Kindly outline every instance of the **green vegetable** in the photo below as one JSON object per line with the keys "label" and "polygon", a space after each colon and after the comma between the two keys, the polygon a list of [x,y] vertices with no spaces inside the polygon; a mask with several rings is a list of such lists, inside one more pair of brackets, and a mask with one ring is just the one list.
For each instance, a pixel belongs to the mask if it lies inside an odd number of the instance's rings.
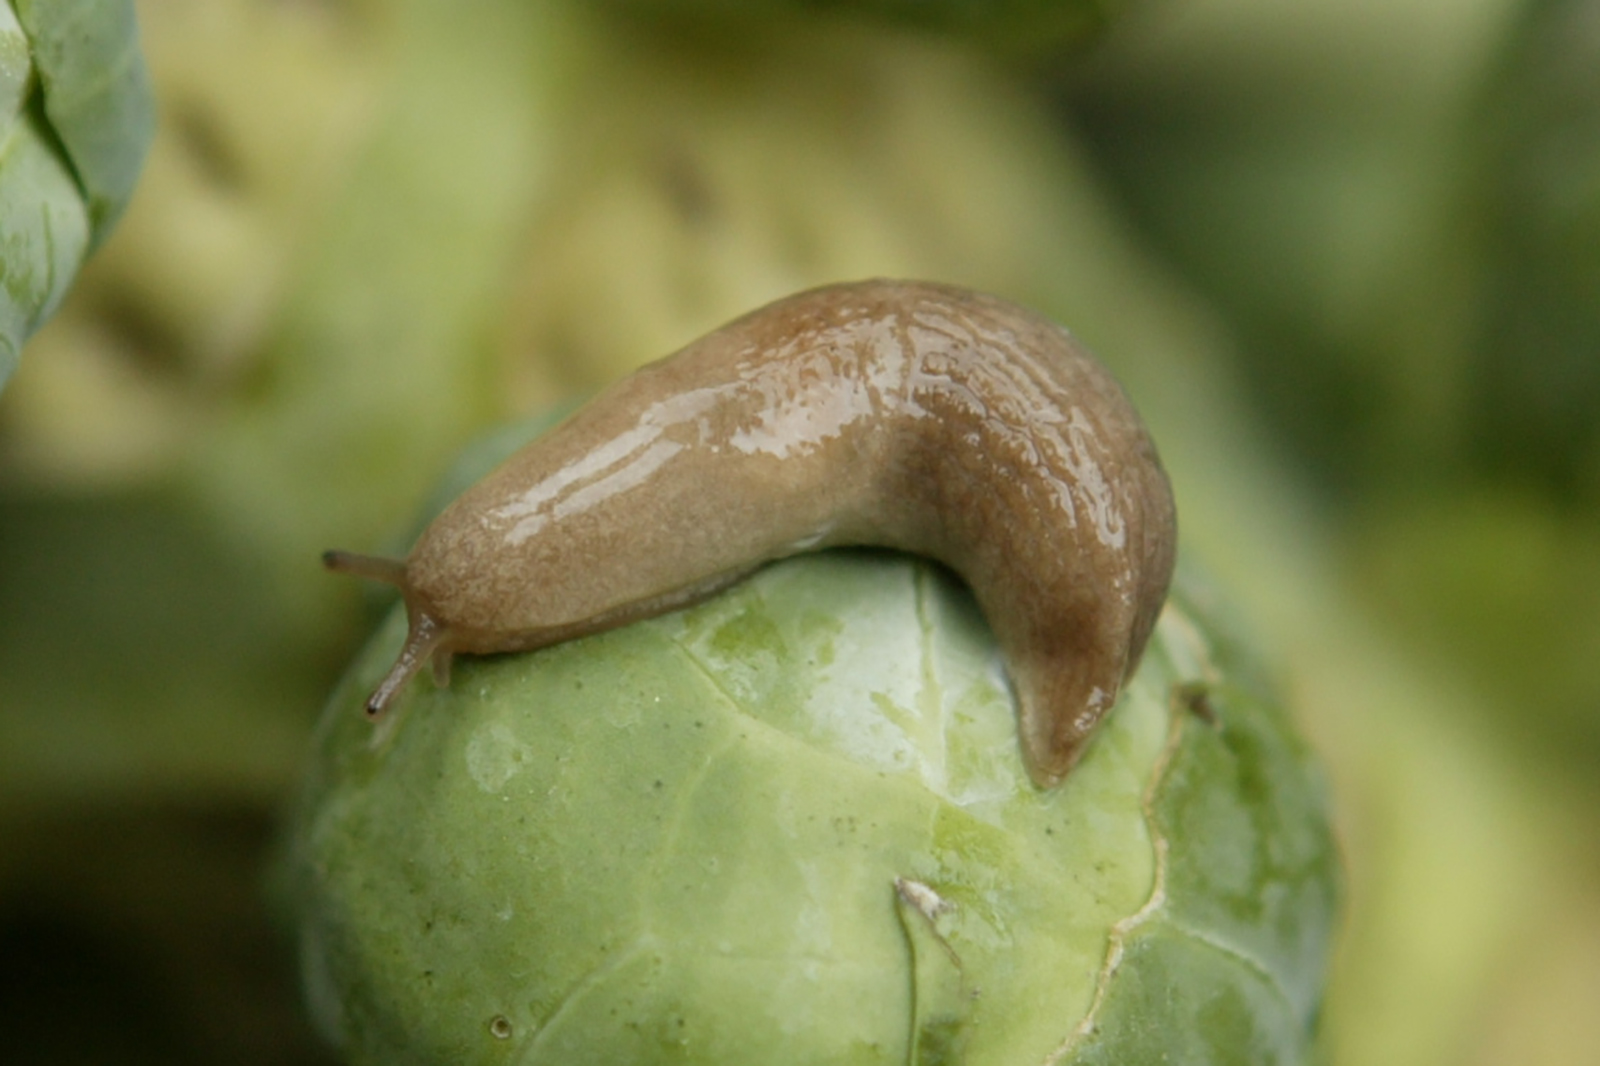
{"label": "green vegetable", "polygon": [[129,0],[15,0],[16,13],[30,40],[45,113],[65,150],[88,206],[94,243],[100,243],[131,197],[154,127],[153,94],[140,52],[134,10]]}
{"label": "green vegetable", "polygon": [[1044,794],[1027,781],[996,647],[967,592],[941,569],[891,553],[841,552],[790,560],[693,609],[527,655],[461,659],[446,690],[419,679],[385,722],[373,727],[359,707],[403,636],[396,612],[335,693],[320,727],[285,866],[315,1016],[353,1062],[688,1063],[1086,1063],[1090,1062],[1303,1063],[1310,1056],[1336,901],[1336,869],[1320,779],[1251,665],[1187,590],[1170,605],[1137,677],[1085,760],[1061,788]]}
{"label": "green vegetable", "polygon": [[0,183],[0,373],[0,388],[15,368],[23,342],[57,306],[89,250],[103,238],[130,197],[155,125],[153,98],[138,46],[131,0],[17,0],[0,8]]}

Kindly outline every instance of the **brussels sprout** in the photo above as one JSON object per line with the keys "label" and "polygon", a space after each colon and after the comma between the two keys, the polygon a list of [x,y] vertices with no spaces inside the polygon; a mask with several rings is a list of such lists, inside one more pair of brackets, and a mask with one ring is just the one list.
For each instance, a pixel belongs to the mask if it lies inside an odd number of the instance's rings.
{"label": "brussels sprout", "polygon": [[56,307],[90,248],[103,238],[129,198],[154,127],[153,99],[138,45],[131,0],[12,0],[0,8],[0,125],[6,144],[0,155],[0,243],[6,250],[0,262],[0,388],[15,368],[23,342]]}
{"label": "brussels sprout", "polygon": [[930,563],[882,552],[837,552],[785,561],[699,607],[531,654],[459,660],[448,689],[418,682],[376,728],[359,707],[403,638],[403,617],[394,613],[335,693],[320,725],[285,864],[313,1012],[326,1033],[354,1062],[873,1063],[1303,1062],[1310,1056],[1338,891],[1321,780],[1251,665],[1200,608],[1186,576],[1121,704],[1065,785],[1043,793],[1027,780],[996,645],[964,587]]}

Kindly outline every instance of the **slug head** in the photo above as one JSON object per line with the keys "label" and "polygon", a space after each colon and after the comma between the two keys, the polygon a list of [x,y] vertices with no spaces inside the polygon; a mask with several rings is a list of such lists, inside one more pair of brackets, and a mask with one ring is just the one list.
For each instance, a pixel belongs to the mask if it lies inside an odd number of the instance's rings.
{"label": "slug head", "polygon": [[323,565],[330,570],[393,585],[401,592],[408,614],[408,635],[399,655],[388,673],[366,701],[365,708],[370,718],[379,718],[397,694],[425,662],[432,661],[436,683],[447,685],[451,652],[446,643],[449,628],[420,605],[411,587],[404,562],[342,551],[326,551],[322,557]]}

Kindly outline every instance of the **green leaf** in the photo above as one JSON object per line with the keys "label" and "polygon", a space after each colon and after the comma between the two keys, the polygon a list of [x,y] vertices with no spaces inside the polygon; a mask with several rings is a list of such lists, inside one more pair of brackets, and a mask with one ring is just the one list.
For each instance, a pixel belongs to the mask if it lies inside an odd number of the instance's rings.
{"label": "green leaf", "polygon": [[1099,1064],[1171,1061],[1200,1066],[1246,1063],[1305,1063],[1330,954],[1339,873],[1327,821],[1327,802],[1314,767],[1279,710],[1246,688],[1205,683],[1176,689],[1178,709],[1200,717],[1179,722],[1170,764],[1154,790],[1149,814],[1159,843],[1160,869],[1156,903],[1120,924],[1112,939],[1119,952],[1104,1001],[1083,1030],[1082,1046],[1066,1061]]}
{"label": "green leaf", "polygon": [[137,26],[131,0],[13,0],[18,16],[29,37],[44,98],[45,112],[68,154],[89,205],[94,245],[102,241],[130,198],[155,127],[154,95],[138,46]]}
{"label": "green leaf", "polygon": [[89,244],[89,220],[78,187],[37,107],[27,108],[7,130],[0,148],[0,388],[15,368],[23,342],[54,309],[73,279]]}
{"label": "green leaf", "polygon": [[139,52],[131,0],[15,0],[0,9],[0,389],[16,367],[22,345],[56,307],[92,246],[103,238],[128,200],[154,129],[154,99]]}
{"label": "green leaf", "polygon": [[10,6],[0,6],[0,129],[8,130],[20,115],[25,102],[32,71],[32,65],[28,40]]}

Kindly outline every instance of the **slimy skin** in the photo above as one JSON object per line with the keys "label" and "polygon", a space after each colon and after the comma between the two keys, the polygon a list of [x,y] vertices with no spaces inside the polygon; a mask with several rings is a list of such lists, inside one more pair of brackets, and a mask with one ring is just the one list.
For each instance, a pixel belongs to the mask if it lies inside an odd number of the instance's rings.
{"label": "slimy skin", "polygon": [[827,287],[795,295],[750,313],[614,385],[551,432],[529,444],[452,503],[423,533],[404,563],[336,552],[323,557],[330,568],[392,583],[403,592],[411,625],[405,649],[366,707],[376,717],[428,658],[444,680],[451,656],[534,649],[688,605],[780,557],[837,546],[872,544],[927,556],[948,565],[970,585],[1000,644],[1019,706],[1019,732],[1028,771],[1041,788],[1060,782],[1135,667],[1161,608],[1172,575],[1176,533],[1172,492],[1144,426],[1108,372],[1055,324],[999,299],[939,284],[879,280]]}

